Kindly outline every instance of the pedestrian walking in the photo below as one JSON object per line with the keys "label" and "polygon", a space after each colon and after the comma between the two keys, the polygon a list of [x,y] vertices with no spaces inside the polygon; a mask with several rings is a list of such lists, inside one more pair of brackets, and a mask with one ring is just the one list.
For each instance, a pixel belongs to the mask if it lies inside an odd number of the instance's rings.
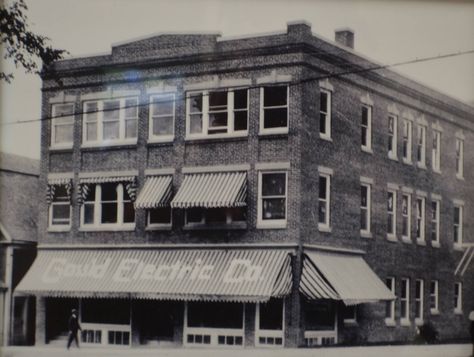
{"label": "pedestrian walking", "polygon": [[67,349],[69,349],[73,340],[75,340],[76,344],[76,345],[79,349],[78,331],[82,329],[79,323],[76,309],[72,309],[70,318],[69,319],[68,324],[69,332],[67,345]]}

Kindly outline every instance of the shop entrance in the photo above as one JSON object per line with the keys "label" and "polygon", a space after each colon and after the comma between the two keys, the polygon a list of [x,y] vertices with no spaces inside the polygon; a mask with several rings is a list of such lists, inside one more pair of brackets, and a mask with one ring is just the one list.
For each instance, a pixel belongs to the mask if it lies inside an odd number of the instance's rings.
{"label": "shop entrance", "polygon": [[78,309],[79,305],[78,299],[70,298],[45,298],[46,314],[46,343],[49,343],[50,341],[67,337],[68,331],[68,323],[72,308],[73,309]]}
{"label": "shop entrance", "polygon": [[177,302],[171,301],[143,300],[145,301],[134,301],[133,316],[134,325],[139,328],[140,344],[147,345],[151,345],[155,344],[162,345],[169,345],[174,344],[174,338],[175,324],[178,319],[180,314],[178,309],[183,306]]}

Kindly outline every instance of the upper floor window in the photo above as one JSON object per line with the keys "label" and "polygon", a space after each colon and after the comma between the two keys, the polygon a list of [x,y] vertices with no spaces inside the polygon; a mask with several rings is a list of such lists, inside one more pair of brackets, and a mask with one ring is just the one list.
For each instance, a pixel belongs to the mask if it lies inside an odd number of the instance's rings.
{"label": "upper floor window", "polygon": [[417,145],[416,149],[417,157],[417,162],[418,166],[423,168],[426,167],[426,127],[422,125],[418,125],[417,128]]}
{"label": "upper floor window", "polygon": [[[387,300],[385,307],[386,307],[385,318],[385,322],[388,324],[394,324],[395,316],[395,300],[389,300],[388,302]],[[385,283],[388,289],[395,295],[395,278],[393,277],[387,277],[385,281]]]}
{"label": "upper floor window", "polygon": [[352,324],[357,323],[357,305],[344,305],[342,313],[343,320],[345,324]]}
{"label": "upper floor window", "polygon": [[319,186],[318,209],[318,223],[319,229],[327,230],[330,226],[330,183],[331,179],[330,175],[321,173],[319,175]]}
{"label": "upper floor window", "polygon": [[83,143],[87,144],[114,143],[136,143],[137,133],[138,107],[138,98],[117,98],[117,99],[94,101],[89,101],[84,103],[83,138]]}
{"label": "upper floor window", "polygon": [[51,147],[72,147],[73,143],[74,111],[74,104],[58,104],[52,106],[52,117],[53,115],[51,130]]}
{"label": "upper floor window", "polygon": [[463,206],[459,204],[455,204],[453,210],[453,228],[454,244],[457,245],[461,245],[463,240]]}
{"label": "upper floor window", "polygon": [[397,208],[396,200],[397,194],[395,190],[390,190],[388,191],[387,192],[387,235],[390,237],[395,237],[396,235],[396,206]]}
{"label": "upper floor window", "polygon": [[54,185],[52,189],[51,196],[51,201],[49,209],[49,227],[52,228],[66,227],[70,227],[71,221],[71,210],[70,195],[71,197],[70,186],[68,189],[68,185]]}
{"label": "upper floor window", "polygon": [[150,115],[149,124],[149,140],[164,141],[172,140],[174,135],[175,102],[175,97],[173,93],[166,93],[162,94],[151,96],[150,101],[150,106],[149,111]]}
{"label": "upper floor window", "polygon": [[440,201],[438,200],[432,200],[431,205],[431,241],[433,246],[439,245],[440,223]]}
{"label": "upper floor window", "polygon": [[360,187],[361,191],[361,201],[360,208],[361,212],[360,221],[360,228],[361,234],[370,234],[371,230],[371,185],[369,184],[362,183]]}
{"label": "upper floor window", "polygon": [[231,90],[220,90],[196,92],[192,92],[188,93],[186,103],[187,112],[186,135],[191,138],[196,137],[223,135],[246,135],[248,126],[248,89],[235,89]]}
{"label": "upper floor window", "polygon": [[165,207],[160,207],[152,208],[147,210],[147,228],[170,228],[172,221],[172,211],[170,205]]}
{"label": "upper floor window", "polygon": [[121,183],[102,183],[100,184],[90,185],[88,194],[84,199],[81,209],[81,225],[84,227],[99,227],[104,228],[111,227],[134,228],[135,224],[135,211],[134,206],[125,184]]}
{"label": "upper floor window", "polygon": [[372,143],[372,107],[367,105],[362,105],[361,118],[361,148],[365,151],[372,151],[371,141]]}
{"label": "upper floor window", "polygon": [[464,164],[463,166],[464,156],[464,142],[462,139],[458,138],[456,140],[456,176],[459,178],[463,178]]}
{"label": "upper floor window", "polygon": [[404,119],[403,122],[403,161],[406,163],[411,163],[412,161],[412,123],[409,119]]}
{"label": "upper floor window", "polygon": [[260,131],[262,133],[288,133],[288,127],[289,90],[287,85],[283,86],[267,86],[261,88],[261,94]]}
{"label": "upper floor window", "polygon": [[421,243],[425,241],[425,198],[423,197],[417,197],[416,202],[416,238],[419,243]]}
{"label": "upper floor window", "polygon": [[397,159],[397,126],[398,117],[394,115],[389,115],[388,120],[388,157],[393,159]]}
{"label": "upper floor window", "polygon": [[319,127],[320,137],[327,139],[331,139],[331,92],[327,90],[321,89],[320,94],[320,118]]}
{"label": "upper floor window", "polygon": [[440,158],[441,138],[441,133],[442,132],[434,130],[436,131],[433,131],[433,136],[432,157],[432,168],[435,172],[439,172],[441,171],[440,166]]}
{"label": "upper floor window", "polygon": [[402,238],[410,239],[411,223],[411,195],[409,194],[403,194],[402,197]]}
{"label": "upper floor window", "polygon": [[194,207],[186,210],[186,225],[190,227],[195,226],[206,226],[210,227],[215,226],[230,225],[240,223],[245,223],[247,218],[246,215],[246,207],[211,208]]}
{"label": "upper floor window", "polygon": [[456,282],[454,285],[454,312],[457,313],[462,313],[462,283],[460,282]]}
{"label": "upper floor window", "polygon": [[422,324],[423,320],[424,298],[424,281],[418,278],[415,282],[415,320],[417,324]]}
{"label": "upper floor window", "polygon": [[259,172],[259,186],[258,225],[285,227],[287,218],[287,172],[268,171],[268,172]]}
{"label": "upper floor window", "polygon": [[435,314],[439,313],[438,307],[439,301],[438,303],[439,295],[439,291],[438,280],[432,280],[430,283],[430,310],[431,314]]}

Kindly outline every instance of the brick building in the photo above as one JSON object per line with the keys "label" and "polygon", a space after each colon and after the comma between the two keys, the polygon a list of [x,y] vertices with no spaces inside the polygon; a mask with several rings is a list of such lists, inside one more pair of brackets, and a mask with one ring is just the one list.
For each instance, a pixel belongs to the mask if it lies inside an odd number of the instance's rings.
{"label": "brick building", "polygon": [[387,69],[372,69],[378,65],[353,51],[354,35],[348,28],[336,32],[336,43],[315,36],[306,22],[290,23],[284,32],[237,38],[223,38],[216,34],[163,34],[113,45],[111,54],[59,61],[43,72],[43,118],[54,117],[43,121],[40,185],[49,198],[40,202],[38,257],[17,291],[36,295],[36,344],[48,343],[63,337],[70,308],[78,308],[84,330],[81,341],[91,345],[166,345],[247,347],[310,346],[326,344],[407,343],[415,339],[416,328],[430,321],[444,341],[467,338],[467,316],[473,304],[472,268],[465,264],[454,273],[474,232],[474,149],[474,109]]}

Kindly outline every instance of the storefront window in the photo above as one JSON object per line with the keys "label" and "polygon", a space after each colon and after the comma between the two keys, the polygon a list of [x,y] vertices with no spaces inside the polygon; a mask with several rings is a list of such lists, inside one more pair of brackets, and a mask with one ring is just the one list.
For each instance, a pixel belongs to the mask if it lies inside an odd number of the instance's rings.
{"label": "storefront window", "polygon": [[281,330],[283,326],[283,300],[270,300],[269,302],[260,304],[259,311],[259,328],[265,330]]}
{"label": "storefront window", "polygon": [[81,322],[86,323],[115,324],[120,324],[125,325],[130,324],[130,300],[113,300],[113,302],[109,299],[85,299],[81,301]]}
{"label": "storefront window", "polygon": [[222,328],[241,329],[243,328],[243,304],[237,303],[215,302],[193,302],[188,304],[188,308],[187,317],[188,327]]}
{"label": "storefront window", "polygon": [[320,331],[335,330],[335,304],[331,301],[320,301],[316,302],[304,302],[305,312],[306,326],[306,330],[315,331]]}

